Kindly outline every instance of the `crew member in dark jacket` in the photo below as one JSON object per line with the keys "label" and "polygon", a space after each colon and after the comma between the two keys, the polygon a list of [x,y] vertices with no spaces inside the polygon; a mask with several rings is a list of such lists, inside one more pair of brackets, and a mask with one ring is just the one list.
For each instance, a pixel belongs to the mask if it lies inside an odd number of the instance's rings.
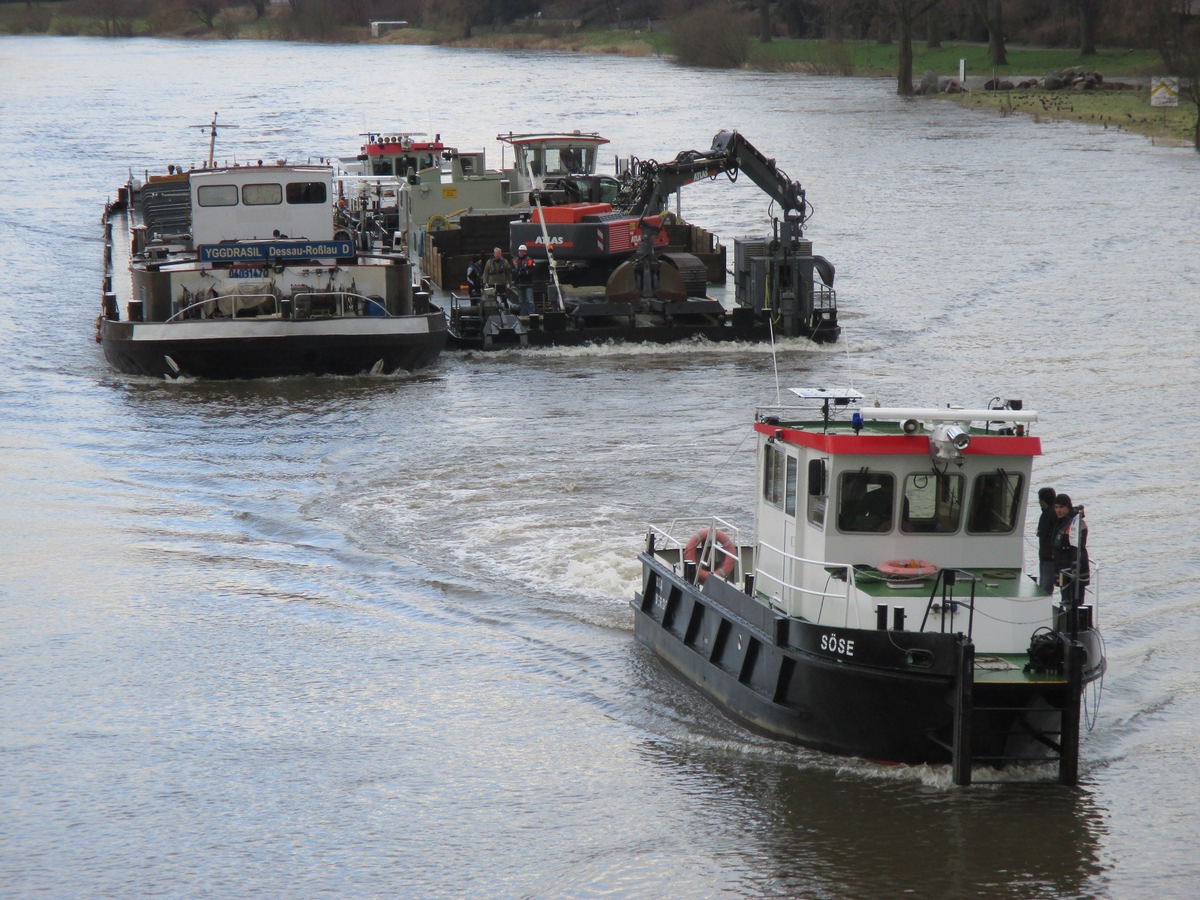
{"label": "crew member in dark jacket", "polygon": [[1052,540],[1054,563],[1058,576],[1064,608],[1075,608],[1082,600],[1085,588],[1090,580],[1090,566],[1086,547],[1087,529],[1083,506],[1073,507],[1069,495],[1061,493],[1055,497],[1054,509],[1057,521]]}
{"label": "crew member in dark jacket", "polygon": [[478,256],[472,260],[466,271],[466,277],[468,288],[470,298],[475,299],[482,297],[484,287],[483,270],[483,256]]}
{"label": "crew member in dark jacket", "polygon": [[1056,492],[1054,488],[1046,486],[1038,490],[1038,499],[1041,511],[1037,526],[1037,533],[1039,549],[1039,573],[1038,584],[1045,591],[1052,592],[1055,585],[1055,574],[1053,542],[1054,533],[1057,523],[1054,507]]}
{"label": "crew member in dark jacket", "polygon": [[513,259],[514,281],[517,290],[519,303],[519,315],[526,316],[533,314],[535,310],[533,287],[535,260],[528,256],[526,245],[522,244],[518,249],[518,255]]}
{"label": "crew member in dark jacket", "polygon": [[505,259],[501,247],[496,247],[493,252],[493,256],[488,260],[483,270],[483,279],[486,286],[495,287],[498,297],[502,296],[512,278],[512,270],[509,262]]}

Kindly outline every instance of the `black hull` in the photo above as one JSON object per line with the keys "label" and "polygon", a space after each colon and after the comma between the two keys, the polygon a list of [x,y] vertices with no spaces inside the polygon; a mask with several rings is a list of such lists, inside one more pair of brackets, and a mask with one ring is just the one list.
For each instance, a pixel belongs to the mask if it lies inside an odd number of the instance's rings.
{"label": "black hull", "polygon": [[336,329],[314,327],[314,323],[292,324],[269,335],[234,335],[200,332],[207,326],[188,323],[158,327],[156,336],[147,339],[139,333],[140,324],[101,319],[98,336],[109,364],[121,372],[140,375],[213,379],[237,379],[307,375],[355,375],[373,371],[385,374],[422,369],[435,363],[446,342],[444,316],[439,312],[424,316],[409,317],[407,331],[397,331],[385,323],[376,330],[357,333],[336,333]]}
{"label": "black hull", "polygon": [[[957,783],[969,783],[971,762],[1002,767],[1010,762],[1058,761],[1060,782],[1073,784],[1076,778],[1079,695],[1082,678],[1049,678],[1035,684],[1020,678],[1006,684],[976,682],[973,675],[974,647],[965,635],[819,626],[777,614],[720,578],[710,578],[702,587],[691,584],[651,555],[643,554],[643,591],[633,601],[636,637],[733,717],[758,733],[824,752],[900,764],[954,764]],[[1080,638],[1085,644],[1095,638],[1091,633]]]}
{"label": "black hull", "polygon": [[[731,324],[705,324],[666,323],[627,325],[570,325],[559,328],[531,327],[523,334],[524,341],[515,336],[506,339],[501,335],[487,341],[480,335],[457,334],[452,330],[448,333],[447,350],[486,350],[511,348],[519,346],[550,347],[567,347],[594,344],[668,344],[701,339],[717,343],[739,341],[749,343],[761,343],[781,339],[781,334],[773,334],[767,325],[736,326]],[[835,343],[840,335],[840,326],[819,327],[810,334],[802,335],[817,343]]]}

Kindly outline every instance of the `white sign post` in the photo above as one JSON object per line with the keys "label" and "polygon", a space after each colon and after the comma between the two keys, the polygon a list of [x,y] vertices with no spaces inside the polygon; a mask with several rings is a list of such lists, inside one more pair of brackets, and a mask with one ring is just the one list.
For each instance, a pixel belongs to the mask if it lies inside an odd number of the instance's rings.
{"label": "white sign post", "polygon": [[1157,77],[1152,80],[1150,89],[1151,107],[1177,107],[1179,103],[1179,79],[1175,77],[1165,77]]}
{"label": "white sign post", "polygon": [[1179,81],[1178,77],[1162,76],[1153,78],[1151,82],[1150,93],[1151,107],[1163,107],[1163,126],[1165,131],[1167,123],[1167,108],[1179,106]]}

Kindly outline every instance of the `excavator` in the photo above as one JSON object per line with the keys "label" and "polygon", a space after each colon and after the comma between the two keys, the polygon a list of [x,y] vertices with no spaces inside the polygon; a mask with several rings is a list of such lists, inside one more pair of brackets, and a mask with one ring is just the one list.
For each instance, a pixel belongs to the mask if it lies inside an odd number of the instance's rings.
{"label": "excavator", "polygon": [[812,255],[812,243],[804,239],[803,230],[811,209],[803,189],[737,131],[717,132],[708,151],[683,150],[672,161],[634,160],[623,175],[614,197],[611,179],[602,184],[598,176],[579,176],[556,186],[554,196],[532,198],[530,221],[511,223],[510,236],[514,247],[524,243],[532,256],[549,259],[563,281],[574,284],[605,283],[604,301],[591,307],[597,316],[608,308],[640,304],[669,318],[712,311],[699,308],[720,303],[693,297],[694,270],[704,266],[691,254],[666,252],[669,198],[685,185],[724,174],[733,182],[743,173],[780,208],[769,240],[736,239],[734,328],[745,333],[766,321],[776,335],[832,342],[838,335],[833,265],[823,257]]}

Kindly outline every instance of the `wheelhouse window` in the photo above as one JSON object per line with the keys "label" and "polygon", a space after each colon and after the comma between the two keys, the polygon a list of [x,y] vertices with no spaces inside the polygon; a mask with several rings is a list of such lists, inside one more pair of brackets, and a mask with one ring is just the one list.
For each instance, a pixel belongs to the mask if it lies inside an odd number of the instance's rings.
{"label": "wheelhouse window", "polygon": [[900,525],[901,531],[908,533],[950,533],[958,531],[961,518],[964,479],[962,475],[926,472],[907,475],[905,480],[902,512]]}
{"label": "wheelhouse window", "polygon": [[763,482],[763,499],[777,507],[782,508],[784,504],[785,472],[785,465],[786,455],[777,445],[769,444],[765,447]]}
{"label": "wheelhouse window", "polygon": [[823,528],[827,503],[826,479],[827,471],[827,463],[824,458],[809,459],[807,477],[807,516],[809,523],[818,528]]}
{"label": "wheelhouse window", "polygon": [[281,205],[283,196],[281,184],[276,183],[245,184],[242,189],[242,201],[244,205],[250,206]]}
{"label": "wheelhouse window", "polygon": [[197,193],[198,204],[203,207],[237,206],[239,193],[236,185],[225,184],[227,185],[204,185],[199,187]]}
{"label": "wheelhouse window", "polygon": [[765,451],[764,466],[763,498],[790,516],[796,516],[798,477],[798,460],[776,445],[768,444]]}
{"label": "wheelhouse window", "polygon": [[969,533],[984,534],[988,533],[1001,534],[1011,533],[1017,527],[1017,517],[1023,492],[1023,476],[999,472],[978,475],[973,482],[967,529]]}
{"label": "wheelhouse window", "polygon": [[863,471],[842,474],[839,484],[838,501],[838,526],[842,531],[857,533],[875,533],[889,531],[892,526],[894,499],[894,476],[888,473]]}
{"label": "wheelhouse window", "polygon": [[287,202],[291,205],[316,204],[323,204],[327,202],[327,193],[326,184],[322,182],[297,182],[287,184],[286,189]]}

